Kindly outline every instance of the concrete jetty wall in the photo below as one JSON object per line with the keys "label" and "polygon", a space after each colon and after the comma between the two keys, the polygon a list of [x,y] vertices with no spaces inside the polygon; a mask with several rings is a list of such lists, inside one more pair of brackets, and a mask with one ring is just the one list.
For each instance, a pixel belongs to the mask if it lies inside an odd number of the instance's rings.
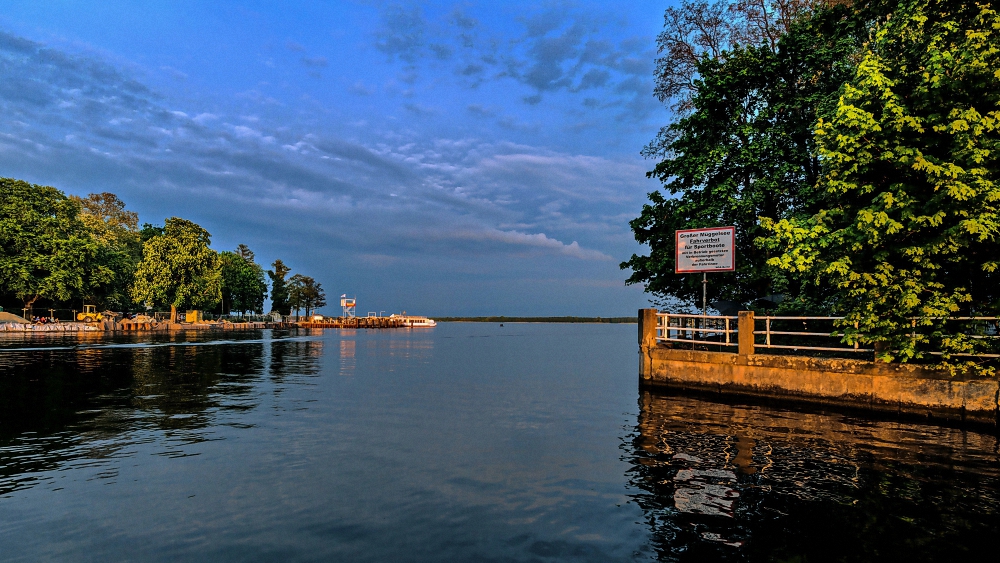
{"label": "concrete jetty wall", "polygon": [[106,329],[96,324],[89,325],[85,323],[70,323],[65,323],[40,324],[28,323],[0,323],[0,332],[24,332],[53,333],[86,332],[100,332]]}
{"label": "concrete jetty wall", "polygon": [[380,328],[403,328],[407,327],[406,322],[399,318],[393,317],[342,317],[319,321],[302,321],[297,324],[304,328],[340,328],[345,329]]}
{"label": "concrete jetty wall", "polygon": [[1000,381],[988,378],[958,376],[909,364],[885,364],[872,361],[761,354],[753,353],[753,326],[740,319],[739,353],[713,352],[678,349],[656,341],[656,309],[641,309],[639,313],[640,385],[698,389],[728,394],[758,396],[851,406],[880,411],[916,414],[997,424],[1000,411]]}
{"label": "concrete jetty wall", "polygon": [[210,330],[237,331],[271,329],[288,329],[300,327],[296,323],[280,322],[247,322],[237,323],[225,322],[179,323],[161,322],[157,323],[133,322],[116,322],[110,319],[95,323],[73,322],[64,322],[44,324],[26,323],[0,323],[0,332],[37,333],[77,333],[146,331],[153,332],[182,331],[205,331]]}

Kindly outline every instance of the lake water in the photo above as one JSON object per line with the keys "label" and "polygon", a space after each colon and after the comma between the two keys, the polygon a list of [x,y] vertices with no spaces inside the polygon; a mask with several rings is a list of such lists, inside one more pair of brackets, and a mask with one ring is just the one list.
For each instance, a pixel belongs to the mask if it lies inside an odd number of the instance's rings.
{"label": "lake water", "polygon": [[641,391],[637,384],[636,325],[604,325],[444,323],[424,330],[275,332],[72,338],[7,337],[0,342],[0,561],[140,561],[957,561],[980,555],[995,559],[1000,542],[1000,454],[994,433],[859,417],[814,409],[765,406]]}

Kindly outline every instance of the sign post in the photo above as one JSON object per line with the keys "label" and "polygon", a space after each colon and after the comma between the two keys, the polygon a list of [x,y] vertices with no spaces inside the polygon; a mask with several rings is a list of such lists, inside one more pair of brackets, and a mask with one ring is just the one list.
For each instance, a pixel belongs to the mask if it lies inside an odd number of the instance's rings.
{"label": "sign post", "polygon": [[707,272],[722,272],[735,270],[734,254],[735,242],[735,226],[713,228],[678,230],[675,234],[676,249],[675,262],[675,273],[703,273],[703,316],[707,315]]}

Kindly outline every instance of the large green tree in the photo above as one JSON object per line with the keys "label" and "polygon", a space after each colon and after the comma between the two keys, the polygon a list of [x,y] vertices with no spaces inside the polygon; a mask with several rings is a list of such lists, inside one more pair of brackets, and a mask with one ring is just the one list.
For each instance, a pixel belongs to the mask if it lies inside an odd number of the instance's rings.
{"label": "large green tree", "polygon": [[768,223],[772,236],[765,242],[778,253],[769,264],[834,290],[833,308],[844,316],[848,342],[874,343],[882,360],[906,360],[921,356],[928,346],[953,354],[973,351],[981,340],[967,338],[957,323],[948,323],[941,318],[959,315],[995,315],[1000,313],[1000,249],[997,238],[1000,231],[1000,18],[991,5],[940,0],[909,0],[877,30],[851,80],[844,87],[835,112],[817,124],[815,133],[823,169],[817,188],[826,197],[819,211]]}
{"label": "large green tree", "polygon": [[222,284],[221,292],[222,298],[221,304],[223,313],[233,311],[262,313],[264,300],[267,292],[267,286],[264,279],[264,272],[260,266],[253,261],[253,253],[244,245],[240,245],[236,252],[220,252]]}
{"label": "large green tree", "polygon": [[165,220],[162,235],[151,236],[143,245],[143,257],[136,270],[132,296],[135,301],[153,306],[170,306],[172,318],[176,318],[176,310],[180,308],[212,309],[221,299],[221,264],[217,253],[209,247],[211,237],[208,231],[190,221],[174,217]]}
{"label": "large green tree", "polygon": [[88,295],[96,288],[109,283],[113,278],[114,272],[98,260],[100,245],[80,217],[80,205],[55,188],[30,184],[19,180],[0,178],[0,291],[15,295],[28,309],[40,298],[56,301],[66,301]]}
{"label": "large green tree", "polygon": [[316,309],[326,305],[325,294],[320,283],[317,283],[314,278],[300,274],[295,274],[289,281],[288,287],[289,293],[289,300],[291,307],[295,309],[297,316],[300,309],[304,309],[307,317]]}
{"label": "large green tree", "polygon": [[124,203],[114,193],[105,192],[97,194],[89,194],[86,198],[70,197],[81,205],[80,219],[99,244],[97,260],[113,274],[106,282],[92,288],[86,297],[101,307],[117,310],[130,309],[133,305],[129,292],[136,267],[142,256],[142,243],[138,226],[138,214],[127,210]]}
{"label": "large green tree", "polygon": [[658,41],[665,56],[658,61],[657,93],[665,103],[673,103],[677,116],[643,152],[646,157],[660,159],[649,175],[663,182],[663,191],[652,192],[640,216],[630,223],[638,242],[649,245],[649,255],[634,255],[620,266],[633,270],[626,283],[644,283],[647,291],[661,298],[671,296],[693,303],[701,294],[701,276],[674,274],[674,232],[681,229],[732,225],[736,227],[736,272],[712,274],[708,297],[746,303],[777,292],[796,295],[802,310],[821,297],[804,291],[792,274],[768,267],[769,249],[758,246],[757,239],[768,234],[760,225],[760,217],[784,218],[794,213],[814,210],[819,200],[813,187],[821,172],[812,130],[818,116],[833,110],[840,85],[852,75],[854,58],[863,36],[863,17],[855,10],[822,2],[750,2],[730,6],[689,3],[667,11],[666,27]]}
{"label": "large green tree", "polygon": [[276,259],[272,265],[272,269],[267,271],[267,275],[272,280],[271,293],[272,311],[278,312],[282,315],[289,315],[291,310],[289,299],[289,292],[286,278],[291,270],[280,259]]}

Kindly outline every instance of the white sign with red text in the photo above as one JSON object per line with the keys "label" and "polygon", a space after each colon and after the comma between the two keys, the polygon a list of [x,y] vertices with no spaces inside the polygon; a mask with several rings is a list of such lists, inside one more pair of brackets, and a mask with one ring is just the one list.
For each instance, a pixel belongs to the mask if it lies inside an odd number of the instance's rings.
{"label": "white sign with red text", "polygon": [[693,273],[734,270],[735,226],[714,228],[681,230],[676,231],[676,260],[675,273]]}

